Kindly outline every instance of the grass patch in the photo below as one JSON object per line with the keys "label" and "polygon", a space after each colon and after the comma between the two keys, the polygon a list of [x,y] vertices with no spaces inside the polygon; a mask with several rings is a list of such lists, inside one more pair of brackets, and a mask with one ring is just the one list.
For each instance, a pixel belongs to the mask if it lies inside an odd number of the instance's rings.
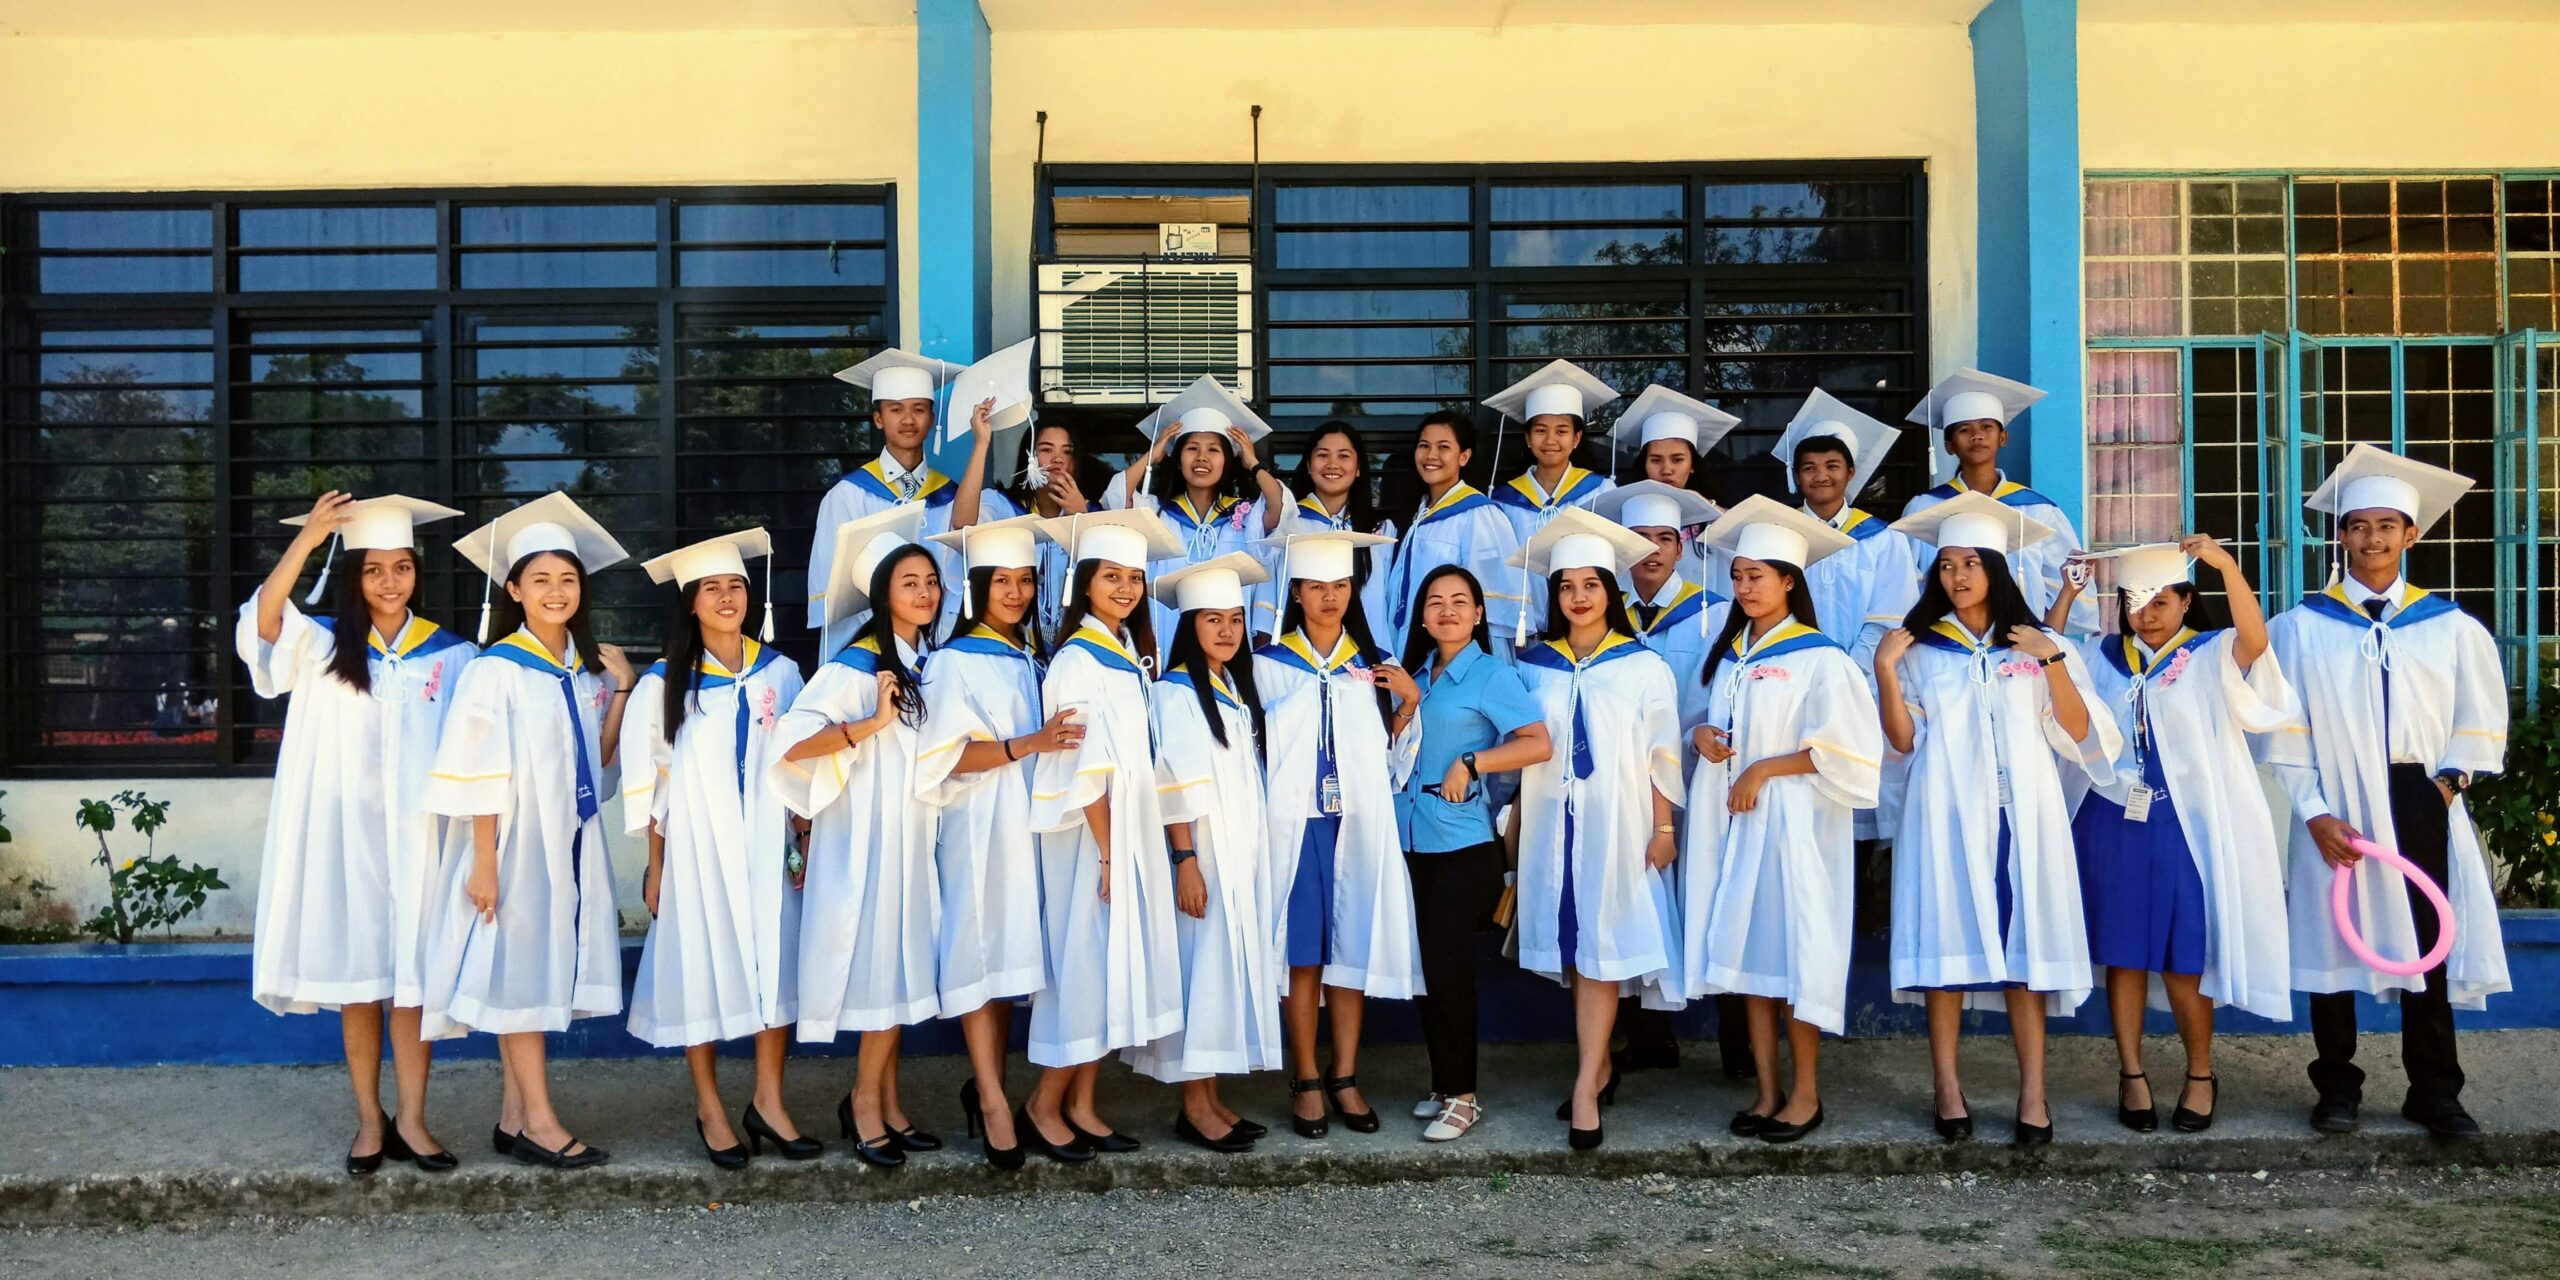
{"label": "grass patch", "polygon": [[1904,1228],[1898,1223],[1880,1218],[1853,1218],[1843,1224],[1848,1230],[1867,1235],[1891,1237],[1905,1234]]}
{"label": "grass patch", "polygon": [[1682,1280],[1890,1280],[1890,1273],[1878,1268],[1842,1264],[1768,1253],[1753,1253],[1728,1261],[1699,1264],[1680,1273]]}
{"label": "grass patch", "polygon": [[2282,1246],[2263,1238],[2133,1236],[2113,1237],[2100,1235],[2081,1227],[2064,1227],[2045,1232],[2041,1241],[2053,1254],[2057,1266],[2092,1280],[2143,1280],[2191,1276],[2222,1271],[2245,1258]]}
{"label": "grass patch", "polygon": [[1972,1221],[1962,1223],[1926,1225],[1920,1228],[1918,1234],[1926,1242],[1943,1245],[1979,1242],[1987,1238],[1994,1223],[1982,1221]]}
{"label": "grass patch", "polygon": [[1929,1280],[2001,1280],[2000,1274],[1984,1267],[1973,1265],[1947,1265],[1933,1268],[1927,1273]]}

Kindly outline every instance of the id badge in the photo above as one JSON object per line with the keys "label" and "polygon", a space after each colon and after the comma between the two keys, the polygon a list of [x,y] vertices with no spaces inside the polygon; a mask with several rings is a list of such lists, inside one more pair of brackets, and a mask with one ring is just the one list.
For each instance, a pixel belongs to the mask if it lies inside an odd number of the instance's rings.
{"label": "id badge", "polygon": [[1319,786],[1319,805],[1320,813],[1327,816],[1338,815],[1342,812],[1340,780],[1338,775],[1328,774],[1321,779]]}
{"label": "id badge", "polygon": [[2155,791],[2145,783],[2137,783],[2130,789],[2124,815],[2128,821],[2136,823],[2147,822],[2155,797]]}
{"label": "id badge", "polygon": [[1998,805],[2005,810],[2013,804],[2012,788],[2009,772],[2004,766],[1995,767],[1995,775]]}

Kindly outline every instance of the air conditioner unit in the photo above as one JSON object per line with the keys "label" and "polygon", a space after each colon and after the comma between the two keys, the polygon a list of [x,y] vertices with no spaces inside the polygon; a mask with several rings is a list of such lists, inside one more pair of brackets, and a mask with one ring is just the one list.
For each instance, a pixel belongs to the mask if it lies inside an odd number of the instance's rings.
{"label": "air conditioner unit", "polygon": [[1244,262],[1066,261],[1038,264],[1040,395],[1046,405],[1128,405],[1164,403],[1200,376],[1211,376],[1249,401],[1256,393],[1253,363],[1252,267]]}

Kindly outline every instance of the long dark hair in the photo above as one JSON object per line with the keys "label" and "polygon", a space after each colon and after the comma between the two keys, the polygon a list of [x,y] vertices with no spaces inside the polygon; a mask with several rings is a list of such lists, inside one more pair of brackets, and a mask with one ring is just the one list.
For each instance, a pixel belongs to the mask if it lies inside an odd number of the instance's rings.
{"label": "long dark hair", "polygon": [[[1441,409],[1424,415],[1417,424],[1414,439],[1418,442],[1422,433],[1435,425],[1447,430],[1460,450],[1471,455],[1468,464],[1461,468],[1460,482],[1477,484],[1481,487],[1488,483],[1483,473],[1484,460],[1476,456],[1479,434],[1471,415],[1463,410]],[[1400,509],[1408,499],[1418,503],[1428,491],[1412,461],[1412,454],[1408,449],[1403,469],[1391,477],[1412,485],[1412,493],[1397,496],[1390,509]]]}
{"label": "long dark hair", "polygon": [[1286,484],[1291,494],[1301,498],[1313,497],[1316,491],[1310,468],[1310,459],[1317,446],[1332,436],[1340,436],[1347,442],[1358,461],[1358,471],[1346,499],[1344,514],[1352,530],[1364,533],[1375,532],[1380,524],[1377,505],[1371,492],[1368,460],[1363,440],[1354,428],[1341,420],[1329,420],[1317,427],[1307,439],[1297,467],[1287,477]]}
{"label": "long dark hair", "polygon": [[[566,623],[566,630],[578,656],[593,669],[596,662],[591,620],[592,600],[592,578],[577,555],[570,550],[533,552],[509,568],[506,585],[517,585],[529,564],[543,555],[557,556],[569,564],[578,576],[580,598],[578,606]],[[493,592],[492,636],[501,639],[524,627],[527,619],[522,604],[504,591]]]}
{"label": "long dark hair", "polygon": [[[2188,606],[2181,625],[2200,634],[2227,626],[2217,605],[2191,582],[2177,582],[2162,589],[2166,592],[2174,592],[2186,600]],[[2132,634],[2130,621],[2133,611],[2124,592],[2117,591],[2117,600],[2121,632]]]}
{"label": "long dark hair", "polygon": [[[1815,606],[1803,568],[1791,563],[1772,559],[1758,562],[1787,578],[1786,606],[1791,617],[1807,626],[1819,629]],[[1712,686],[1716,671],[1736,638],[1751,621],[1736,601],[1729,609],[1727,620],[1707,650],[1702,670],[1701,684]]]}
{"label": "long dark hair", "polygon": [[[1074,445],[1074,431],[1058,421],[1045,424],[1034,423],[1031,442],[1025,446],[1026,452],[1035,448],[1040,434],[1050,430],[1065,431],[1068,435],[1071,449],[1075,450],[1075,461],[1070,470],[1079,490],[1091,492],[1085,481],[1085,469],[1088,462],[1081,449]],[[1021,514],[1037,514],[1036,493],[1027,483],[1027,465],[1022,473],[1017,473],[1010,484],[1003,487],[1002,492],[1013,501]]]}
{"label": "long dark hair", "polygon": [[[933,565],[932,553],[921,544],[909,544],[886,557],[874,570],[869,587],[870,613],[855,635],[856,642],[866,638],[873,640],[879,669],[890,673],[895,681],[901,722],[912,729],[922,726],[925,710],[919,677],[899,655],[894,621],[887,601],[899,567],[912,558],[922,556]],[[929,648],[934,641],[932,620],[919,633],[918,650]]]}
{"label": "long dark hair", "polygon": [[[1356,581],[1349,592],[1342,624],[1344,635],[1349,637],[1361,659],[1371,665],[1392,660],[1392,656],[1374,643]],[[1301,629],[1305,620],[1304,611],[1296,596],[1297,581],[1287,582],[1282,622],[1275,639]],[[1382,722],[1391,722],[1391,698],[1384,684],[1376,688],[1376,703]]]}
{"label": "long dark hair", "polygon": [[[1422,603],[1430,594],[1433,586],[1439,579],[1454,576],[1462,580],[1480,608],[1480,616],[1473,633],[1473,642],[1488,655],[1492,653],[1489,625],[1490,612],[1480,581],[1464,566],[1452,563],[1440,566],[1427,575],[1417,589],[1411,604],[1412,615],[1418,619],[1422,611]],[[1408,638],[1403,665],[1408,672],[1423,671],[1436,649],[1436,642],[1417,621]]]}
{"label": "long dark hair", "polygon": [[[662,720],[665,739],[672,746],[689,709],[698,709],[699,661],[705,650],[701,627],[694,608],[707,577],[687,585],[672,599],[665,628]],[[740,616],[752,617],[758,603],[752,578],[749,579],[747,604]]]}
{"label": "long dark hair", "polygon": [[[1062,647],[1077,631],[1090,614],[1088,599],[1091,583],[1103,560],[1083,560],[1076,563],[1066,604],[1051,643],[1053,649]],[[1125,624],[1132,644],[1132,652],[1139,657],[1142,665],[1156,653],[1156,640],[1152,627],[1151,607],[1143,597]]]}
{"label": "long dark hair", "polygon": [[[972,626],[988,625],[987,602],[996,568],[980,567],[968,570],[966,580],[967,619]],[[1018,625],[1022,647],[1036,657],[1045,658],[1050,650],[1048,642],[1039,632],[1038,623],[1040,586],[1035,568],[1033,599]]]}
{"label": "long dark hair", "polygon": [[[1165,664],[1165,673],[1186,672],[1210,732],[1221,747],[1230,747],[1223,717],[1216,706],[1209,661],[1198,636],[1199,609],[1181,613]],[[1238,655],[1224,667],[1224,675],[1239,701],[1247,711],[1258,757],[1267,761],[1265,712],[1252,677],[1252,656],[1248,647],[1240,647]]]}
{"label": "long dark hair", "polygon": [[[1977,549],[1988,578],[1987,604],[1989,611],[1988,641],[1995,647],[2005,646],[2010,629],[2019,625],[2042,629],[2042,620],[2037,618],[2027,604],[2004,555],[1992,549]],[[1954,613],[1954,607],[1945,590],[1933,555],[1926,570],[1918,601],[1906,617],[1904,627],[1915,636],[1922,635],[1938,621]]]}
{"label": "long dark hair", "polygon": [[[1606,625],[1608,630],[1635,639],[1637,632],[1625,607],[1624,593],[1617,589],[1614,575],[1605,571],[1595,570],[1600,573],[1604,588]],[[1544,629],[1540,639],[1563,641],[1569,632],[1569,625],[1561,605],[1561,576],[1567,569],[1548,573],[1546,581],[1549,596]]]}
{"label": "long dark hair", "polygon": [[[335,646],[329,665],[330,674],[360,692],[370,692],[370,604],[364,592],[363,572],[367,550],[349,548],[342,550],[329,570],[338,581],[331,598],[335,611],[330,623]],[[414,613],[417,594],[414,575],[412,593],[405,603]],[[417,568],[415,551],[409,551],[413,566]],[[401,637],[393,636],[387,638],[395,645]]]}
{"label": "long dark hair", "polygon": [[[1188,489],[1187,478],[1180,464],[1182,450],[1193,435],[1206,435],[1217,442],[1224,461],[1219,481],[1213,491],[1217,498],[1244,498],[1247,493],[1245,473],[1232,442],[1223,435],[1209,432],[1190,432],[1178,437],[1166,447],[1166,456],[1155,464],[1153,478],[1147,489],[1165,507],[1170,508],[1178,499],[1187,498]],[[1212,514],[1206,511],[1199,513],[1205,518]]]}

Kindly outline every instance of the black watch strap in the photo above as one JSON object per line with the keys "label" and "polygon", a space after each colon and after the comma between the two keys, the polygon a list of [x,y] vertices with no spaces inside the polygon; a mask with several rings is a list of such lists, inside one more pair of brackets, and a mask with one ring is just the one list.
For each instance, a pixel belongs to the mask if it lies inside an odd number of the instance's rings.
{"label": "black watch strap", "polygon": [[1477,763],[1477,757],[1474,751],[1464,753],[1461,757],[1461,761],[1468,771],[1471,780],[1480,781],[1481,775]]}

